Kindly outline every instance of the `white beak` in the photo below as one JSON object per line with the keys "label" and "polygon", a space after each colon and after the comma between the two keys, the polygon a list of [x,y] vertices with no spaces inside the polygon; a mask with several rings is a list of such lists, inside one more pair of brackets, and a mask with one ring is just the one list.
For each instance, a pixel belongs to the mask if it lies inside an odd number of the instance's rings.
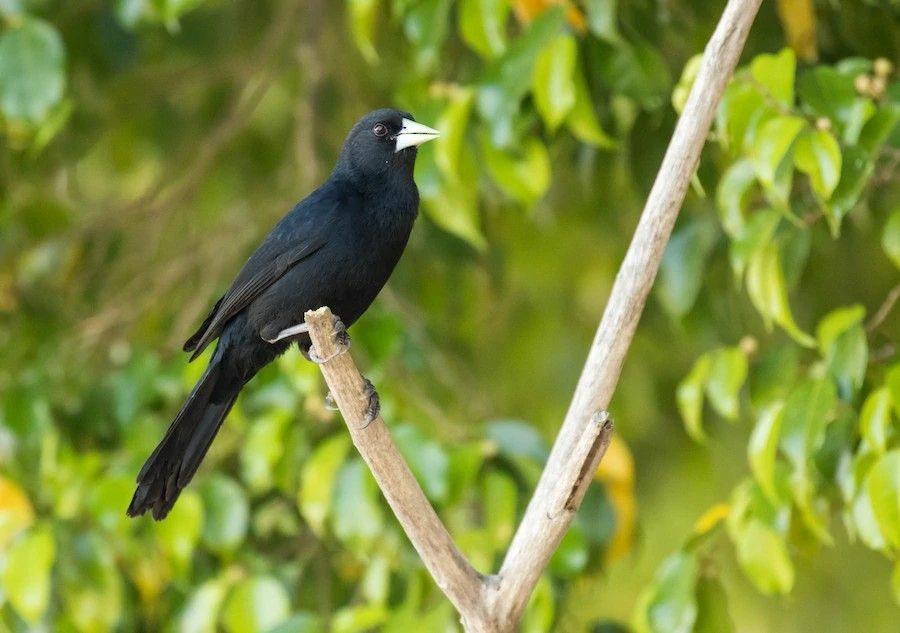
{"label": "white beak", "polygon": [[440,136],[440,132],[434,129],[417,122],[404,118],[402,121],[402,127],[399,133],[395,136],[396,144],[395,153],[412,146],[417,146]]}

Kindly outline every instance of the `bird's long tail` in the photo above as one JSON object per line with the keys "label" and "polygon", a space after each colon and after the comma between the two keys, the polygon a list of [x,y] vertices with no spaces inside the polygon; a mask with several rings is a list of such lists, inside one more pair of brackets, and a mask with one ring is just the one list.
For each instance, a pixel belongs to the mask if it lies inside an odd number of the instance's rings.
{"label": "bird's long tail", "polygon": [[127,510],[127,514],[133,517],[141,515],[150,510],[154,519],[161,520],[168,514],[181,492],[188,484],[197,470],[221,425],[234,403],[244,383],[242,380],[231,380],[225,363],[220,362],[219,354],[215,354],[206,371],[186,400],[161,441],[146,462],[137,477],[137,489]]}

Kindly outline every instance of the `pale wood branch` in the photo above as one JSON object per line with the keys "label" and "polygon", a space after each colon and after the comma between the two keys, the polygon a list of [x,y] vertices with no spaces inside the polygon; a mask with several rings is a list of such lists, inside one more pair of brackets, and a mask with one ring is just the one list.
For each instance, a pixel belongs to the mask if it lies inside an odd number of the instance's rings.
{"label": "pale wood branch", "polygon": [[[353,441],[365,459],[408,536],[438,584],[459,611],[468,633],[507,633],[515,630],[533,589],[577,511],[592,475],[608,447],[612,426],[605,411],[611,399],[629,348],[722,93],[737,63],[761,0],[730,0],[704,54],[703,62],[650,194],[627,253],[618,274],[571,403],[543,473],[498,575],[485,577],[474,570],[455,545],[398,452],[380,418],[361,430],[367,404],[363,380],[348,354],[340,354],[322,365],[322,370],[349,427]],[[336,350],[331,313],[325,309],[308,313],[306,319],[317,352],[326,358]]]}
{"label": "pale wood branch", "polygon": [[[663,160],[630,245],[617,276],[568,411],[538,485],[502,566],[497,590],[491,600],[493,614],[497,621],[510,627],[519,619],[529,596],[572,519],[575,512],[568,513],[563,520],[548,520],[566,488],[574,486],[580,473],[567,458],[582,445],[586,428],[594,415],[608,407],[634,334],[702,149],[723,91],[736,66],[761,0],[730,0],[705,51],[702,64]],[[603,455],[602,451],[591,455],[590,468],[596,468]]]}
{"label": "pale wood branch", "polygon": [[349,354],[343,352],[336,339],[334,318],[328,307],[305,313],[305,318],[316,354],[322,358],[334,357],[320,365],[327,384],[342,414],[354,444],[371,471],[378,485],[429,572],[467,623],[467,628],[490,622],[482,596],[483,577],[470,564],[457,547],[428,500],[393,441],[380,415],[366,425],[365,421],[370,397],[364,380]]}

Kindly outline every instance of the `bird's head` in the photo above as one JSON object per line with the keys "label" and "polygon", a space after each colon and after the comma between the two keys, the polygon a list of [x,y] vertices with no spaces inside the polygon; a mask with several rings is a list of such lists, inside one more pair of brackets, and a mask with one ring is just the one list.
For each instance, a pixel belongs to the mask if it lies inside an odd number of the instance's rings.
{"label": "bird's head", "polygon": [[348,171],[356,179],[363,179],[370,182],[378,181],[386,178],[411,177],[417,152],[418,145],[437,138],[440,133],[436,130],[416,122],[411,114],[393,109],[380,109],[369,113],[357,122],[350,132],[343,146],[339,166]]}

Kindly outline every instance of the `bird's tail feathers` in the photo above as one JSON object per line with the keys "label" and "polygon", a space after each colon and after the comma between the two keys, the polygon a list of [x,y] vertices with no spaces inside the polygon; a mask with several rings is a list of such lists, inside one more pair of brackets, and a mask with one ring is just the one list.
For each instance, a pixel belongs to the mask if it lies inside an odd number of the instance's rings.
{"label": "bird's tail feathers", "polygon": [[150,510],[154,519],[161,520],[168,514],[181,492],[188,484],[200,465],[222,423],[236,400],[242,386],[241,382],[231,383],[224,374],[223,366],[214,359],[188,397],[163,438],[146,462],[137,477],[137,489],[127,510],[129,516],[139,516]]}

